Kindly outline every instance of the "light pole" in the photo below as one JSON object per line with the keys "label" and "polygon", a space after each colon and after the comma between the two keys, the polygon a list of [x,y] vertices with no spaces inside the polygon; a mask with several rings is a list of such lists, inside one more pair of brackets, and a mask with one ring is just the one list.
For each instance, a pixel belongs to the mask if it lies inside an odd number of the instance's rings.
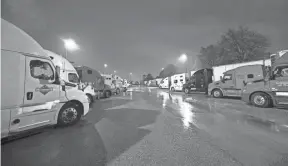
{"label": "light pole", "polygon": [[64,41],[65,53],[65,57],[68,61],[68,52],[67,54],[68,50],[71,51],[75,51],[80,49],[79,45],[72,39],[70,38],[68,39],[62,39],[63,43]]}

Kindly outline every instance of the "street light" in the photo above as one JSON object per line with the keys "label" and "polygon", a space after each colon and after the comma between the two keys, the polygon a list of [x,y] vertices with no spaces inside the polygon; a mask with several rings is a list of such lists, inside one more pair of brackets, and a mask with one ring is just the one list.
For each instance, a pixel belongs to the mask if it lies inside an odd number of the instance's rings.
{"label": "street light", "polygon": [[70,51],[75,51],[80,49],[79,45],[72,39],[70,38],[68,39],[62,39],[62,40],[64,43],[65,51],[66,59],[68,58],[67,55],[68,57],[67,53],[68,49]]}
{"label": "street light", "polygon": [[130,73],[129,75],[129,79],[131,82],[132,78],[132,73]]}
{"label": "street light", "polygon": [[161,69],[164,70],[164,68]]}
{"label": "street light", "polygon": [[186,54],[182,54],[178,59],[181,63],[185,63],[187,60],[187,55]]}
{"label": "street light", "polygon": [[104,74],[106,74],[106,68],[109,66],[106,64],[104,64]]}
{"label": "street light", "polygon": [[[181,63],[185,63],[186,62],[188,58],[187,57],[187,53],[186,55],[185,53],[181,55],[178,59]],[[187,65],[186,68],[186,74],[188,72],[187,69]]]}

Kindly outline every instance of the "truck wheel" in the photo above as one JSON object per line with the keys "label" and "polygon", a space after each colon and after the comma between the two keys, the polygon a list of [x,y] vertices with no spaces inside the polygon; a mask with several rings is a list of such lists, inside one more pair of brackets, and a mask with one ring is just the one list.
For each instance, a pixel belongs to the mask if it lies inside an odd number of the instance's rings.
{"label": "truck wheel", "polygon": [[253,105],[257,107],[266,108],[267,108],[271,105],[271,101],[270,97],[266,94],[261,92],[257,92],[252,95],[250,100]]}
{"label": "truck wheel", "polygon": [[189,94],[190,90],[187,88],[185,88],[184,91],[185,94]]}
{"label": "truck wheel", "polygon": [[68,103],[64,105],[59,112],[57,125],[61,126],[65,126],[72,125],[76,123],[80,120],[81,116],[81,107],[78,106],[74,103]]}
{"label": "truck wheel", "polygon": [[119,94],[120,93],[120,89],[118,88],[117,87],[116,94]]}
{"label": "truck wheel", "polygon": [[223,97],[222,91],[218,89],[216,89],[212,91],[212,94],[214,98],[219,98]]}
{"label": "truck wheel", "polygon": [[93,103],[94,101],[93,96],[90,94],[86,94],[88,98],[89,102],[89,103]]}
{"label": "truck wheel", "polygon": [[111,92],[109,91],[105,91],[105,98],[107,98],[111,97]]}

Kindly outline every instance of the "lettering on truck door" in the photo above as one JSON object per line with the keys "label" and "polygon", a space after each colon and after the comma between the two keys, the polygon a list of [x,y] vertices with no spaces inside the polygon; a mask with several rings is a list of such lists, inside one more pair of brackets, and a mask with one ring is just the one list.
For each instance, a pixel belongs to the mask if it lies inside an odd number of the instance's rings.
{"label": "lettering on truck door", "polygon": [[43,59],[34,57],[26,56],[26,72],[24,96],[22,109],[18,110],[18,112],[11,112],[12,123],[15,120],[19,121],[17,124],[11,125],[10,130],[11,132],[16,131],[20,131],[37,127],[43,126],[49,124],[51,124],[55,117],[55,114],[58,110],[54,107],[55,103],[59,102],[60,86],[52,83],[55,81],[55,72],[52,63],[47,59]]}
{"label": "lettering on truck door", "polygon": [[274,72],[275,79],[273,80],[271,80],[271,85],[270,83],[271,89],[274,93],[276,101],[279,104],[288,104],[288,65],[284,65],[286,66],[279,66]]}

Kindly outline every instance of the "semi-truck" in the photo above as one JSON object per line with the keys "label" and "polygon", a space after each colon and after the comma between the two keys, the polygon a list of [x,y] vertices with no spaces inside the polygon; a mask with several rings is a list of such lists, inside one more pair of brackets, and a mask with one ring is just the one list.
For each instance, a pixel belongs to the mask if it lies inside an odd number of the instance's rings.
{"label": "semi-truck", "polygon": [[171,77],[165,77],[167,78],[163,78],[160,83],[159,86],[160,89],[169,89],[169,82],[171,82]]}
{"label": "semi-truck", "polygon": [[41,46],[29,35],[17,27],[1,18],[1,28],[2,32],[1,41],[1,94],[1,138],[7,137],[25,132],[33,129],[56,124],[65,126],[74,124],[89,112],[89,104],[88,99],[84,92],[75,88],[70,89],[65,85],[65,81],[61,79],[60,74],[61,71],[59,66],[55,66],[54,64]]}
{"label": "semi-truck", "polygon": [[183,89],[183,85],[186,84],[189,79],[188,73],[182,73],[180,74],[176,74],[172,76],[171,77],[171,83],[170,90],[173,91],[182,91]]}
{"label": "semi-truck", "polygon": [[[104,81],[105,78],[101,76],[101,74],[96,70],[86,66],[82,65],[74,65],[75,69],[76,69],[83,86],[82,88],[85,93],[92,94],[93,94],[92,92],[96,93],[95,94],[92,99],[100,98],[104,97],[107,98],[111,97],[112,93],[112,90],[110,86],[105,84]],[[88,87],[89,91],[85,91]],[[91,93],[88,92],[92,91]],[[84,86],[83,84],[84,82]]]}
{"label": "semi-truck", "polygon": [[[261,80],[257,80],[252,82],[247,83],[247,85],[243,87],[242,95],[242,100],[248,103],[252,104],[257,107],[263,107],[265,108],[274,106],[275,107],[284,108],[288,108],[288,50],[284,50],[277,53],[278,54],[273,54],[271,57],[272,60],[271,69],[268,73],[266,78]],[[267,72],[263,68],[263,73]]]}
{"label": "semi-truck", "polygon": [[187,94],[191,92],[205,92],[207,95],[208,91],[208,84],[212,82],[213,70],[209,68],[203,68],[205,69],[200,69],[195,71],[191,71],[191,75],[189,79],[186,84],[183,85],[183,89],[182,90]]}
{"label": "semi-truck", "polygon": [[256,80],[260,80],[264,79],[265,75],[263,71],[264,66],[262,65],[246,65],[248,66],[243,66],[235,68],[231,70],[229,70],[223,73],[223,76],[220,76],[220,80],[209,84],[208,89],[208,95],[210,95],[214,97],[215,98],[220,98],[226,96],[241,97],[243,87],[244,87],[247,82],[251,82]]}
{"label": "semi-truck", "polygon": [[223,74],[227,71],[243,66],[254,65],[258,65],[271,66],[271,59],[267,58],[269,59],[261,60],[253,61],[240,63],[230,64],[225,65],[215,66],[212,67],[213,71],[213,81],[220,81],[223,76]]}

